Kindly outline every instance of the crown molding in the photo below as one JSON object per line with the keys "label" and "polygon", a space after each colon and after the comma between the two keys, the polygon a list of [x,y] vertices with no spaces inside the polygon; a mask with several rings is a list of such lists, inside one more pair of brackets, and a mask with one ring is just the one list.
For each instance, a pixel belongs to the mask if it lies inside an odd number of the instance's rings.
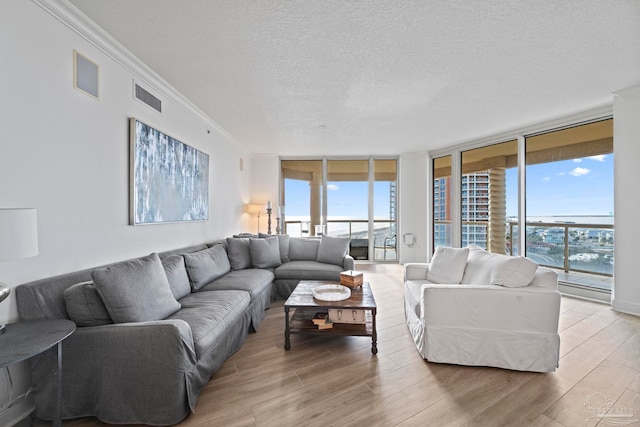
{"label": "crown molding", "polygon": [[137,79],[151,86],[165,97],[205,126],[213,129],[230,141],[236,142],[232,135],[228,132],[144,63],[125,47],[95,23],[67,0],[30,0],[34,3],[102,52],[131,73]]}

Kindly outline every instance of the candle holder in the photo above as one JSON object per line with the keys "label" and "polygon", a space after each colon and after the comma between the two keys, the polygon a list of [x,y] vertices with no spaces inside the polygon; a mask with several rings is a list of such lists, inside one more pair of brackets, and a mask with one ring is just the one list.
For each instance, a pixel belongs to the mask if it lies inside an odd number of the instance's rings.
{"label": "candle holder", "polygon": [[266,210],[268,215],[268,226],[267,233],[270,234],[271,234],[271,222],[272,208],[268,207]]}
{"label": "candle holder", "polygon": [[281,234],[281,230],[280,223],[281,218],[277,217],[276,220],[276,230],[275,228],[276,234]]}

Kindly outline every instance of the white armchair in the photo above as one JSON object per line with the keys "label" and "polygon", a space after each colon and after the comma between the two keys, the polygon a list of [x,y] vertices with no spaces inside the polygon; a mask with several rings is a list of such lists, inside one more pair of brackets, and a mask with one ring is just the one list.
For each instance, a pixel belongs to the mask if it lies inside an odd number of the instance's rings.
{"label": "white armchair", "polygon": [[[552,270],[540,267],[528,259],[490,253],[477,247],[460,249],[445,248],[448,253],[456,252],[457,261],[450,256],[437,256],[444,253],[438,248],[431,263],[411,263],[405,265],[404,298],[406,321],[417,348],[422,357],[432,362],[495,367],[524,371],[551,372],[558,366],[559,346],[558,324],[560,307],[560,295],[557,289],[557,274]],[[433,283],[430,279],[451,276],[460,283]],[[461,253],[468,250],[468,257]]]}

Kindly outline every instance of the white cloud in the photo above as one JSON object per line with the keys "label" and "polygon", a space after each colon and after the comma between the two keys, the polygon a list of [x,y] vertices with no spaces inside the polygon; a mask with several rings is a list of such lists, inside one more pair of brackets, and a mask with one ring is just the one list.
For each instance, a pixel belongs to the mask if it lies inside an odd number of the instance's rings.
{"label": "white cloud", "polygon": [[328,184],[327,187],[328,190],[335,191],[339,190],[339,186],[334,184]]}
{"label": "white cloud", "polygon": [[550,177],[546,176],[547,177],[543,177],[542,179],[544,182],[548,182],[552,179]]}
{"label": "white cloud", "polygon": [[578,163],[582,162],[582,159],[578,158],[579,159],[573,159],[573,162]]}
{"label": "white cloud", "polygon": [[569,173],[569,174],[576,177],[586,175],[591,172],[590,169],[577,167]]}
{"label": "white cloud", "polygon": [[604,162],[606,157],[605,155],[595,155],[597,156],[592,156],[588,157],[589,159],[600,162]]}

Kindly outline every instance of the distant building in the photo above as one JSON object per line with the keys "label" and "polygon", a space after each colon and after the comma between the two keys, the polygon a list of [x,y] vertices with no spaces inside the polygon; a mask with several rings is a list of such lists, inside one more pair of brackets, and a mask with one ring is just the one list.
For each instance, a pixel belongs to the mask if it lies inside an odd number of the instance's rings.
{"label": "distant building", "polygon": [[[487,248],[487,223],[489,219],[489,172],[481,172],[463,175],[461,183],[461,191],[462,197],[461,201],[462,217],[462,246],[473,244]],[[434,219],[434,241],[436,245],[451,246],[451,228],[450,177],[434,179],[433,209]],[[481,222],[477,225],[468,222]]]}

